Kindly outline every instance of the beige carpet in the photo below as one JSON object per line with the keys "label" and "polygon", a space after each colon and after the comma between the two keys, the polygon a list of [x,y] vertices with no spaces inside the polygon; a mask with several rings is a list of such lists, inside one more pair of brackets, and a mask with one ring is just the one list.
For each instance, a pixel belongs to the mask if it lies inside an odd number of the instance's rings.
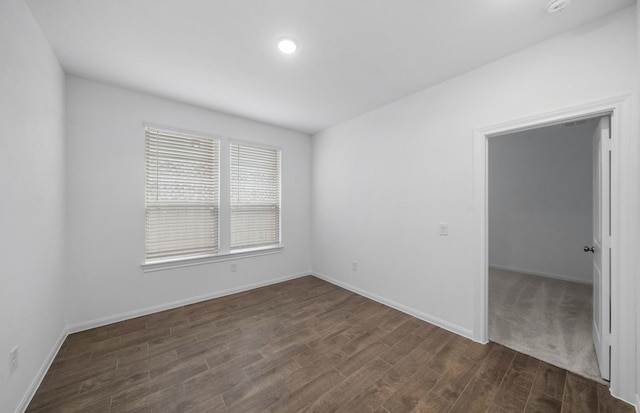
{"label": "beige carpet", "polygon": [[592,286],[491,268],[489,272],[489,339],[493,341],[594,380],[605,383],[600,375],[592,339]]}

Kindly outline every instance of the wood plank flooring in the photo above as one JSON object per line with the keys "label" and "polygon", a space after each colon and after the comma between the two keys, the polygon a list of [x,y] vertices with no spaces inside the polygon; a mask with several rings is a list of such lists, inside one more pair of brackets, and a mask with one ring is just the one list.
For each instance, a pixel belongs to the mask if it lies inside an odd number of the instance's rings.
{"label": "wood plank flooring", "polygon": [[27,410],[33,412],[369,412],[381,413],[410,412],[634,412],[632,407],[612,397],[606,387],[497,344],[482,345],[313,277],[308,276],[279,284],[149,315],[74,334],[68,336]]}

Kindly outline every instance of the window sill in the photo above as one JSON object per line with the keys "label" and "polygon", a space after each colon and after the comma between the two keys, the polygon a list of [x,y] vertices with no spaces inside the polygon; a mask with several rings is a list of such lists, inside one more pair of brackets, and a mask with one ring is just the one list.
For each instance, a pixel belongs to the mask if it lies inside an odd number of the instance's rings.
{"label": "window sill", "polygon": [[177,259],[164,261],[148,262],[141,264],[142,272],[152,272],[191,266],[200,265],[219,262],[254,257],[282,253],[284,249],[284,245],[280,245],[239,250],[222,254]]}

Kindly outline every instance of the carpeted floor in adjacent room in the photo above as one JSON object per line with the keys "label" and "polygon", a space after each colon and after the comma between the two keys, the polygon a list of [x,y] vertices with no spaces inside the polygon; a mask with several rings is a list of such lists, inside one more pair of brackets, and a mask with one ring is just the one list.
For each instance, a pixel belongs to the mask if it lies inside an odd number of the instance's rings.
{"label": "carpeted floor in adjacent room", "polygon": [[532,356],[585,377],[606,383],[601,377],[597,363],[592,337],[592,285],[565,281],[491,268],[489,272],[489,339],[513,349]]}

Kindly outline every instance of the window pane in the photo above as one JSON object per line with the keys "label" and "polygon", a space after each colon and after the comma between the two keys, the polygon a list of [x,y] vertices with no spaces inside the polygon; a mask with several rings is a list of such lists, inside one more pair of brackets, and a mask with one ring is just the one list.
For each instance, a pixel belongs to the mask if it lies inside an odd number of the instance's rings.
{"label": "window pane", "polygon": [[145,177],[145,243],[146,259],[151,260],[213,254],[218,251],[219,155],[219,141],[212,139],[146,128],[145,133],[146,164]]}
{"label": "window pane", "polygon": [[258,147],[250,145],[231,143],[231,198],[230,202],[231,212],[231,248],[234,249],[280,244],[280,150]]}

